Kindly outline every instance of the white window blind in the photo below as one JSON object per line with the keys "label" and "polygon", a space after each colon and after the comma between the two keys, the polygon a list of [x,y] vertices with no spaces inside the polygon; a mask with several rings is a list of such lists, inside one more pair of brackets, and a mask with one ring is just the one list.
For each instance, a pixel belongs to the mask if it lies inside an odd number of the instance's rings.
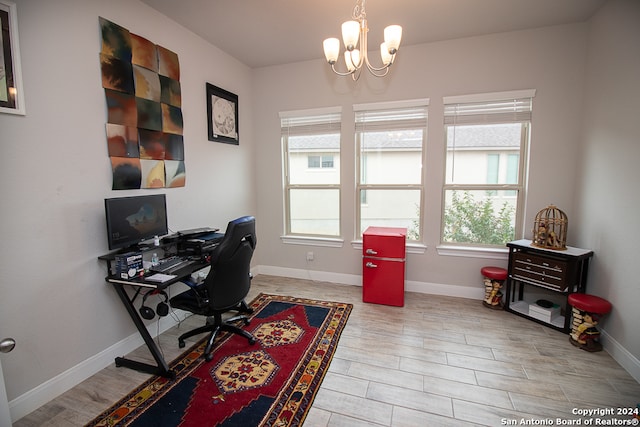
{"label": "white window blind", "polygon": [[329,109],[313,110],[289,112],[284,112],[280,113],[281,125],[281,133],[284,135],[294,136],[301,135],[312,135],[332,133],[339,133],[341,126],[341,109],[331,108]]}
{"label": "white window blind", "polygon": [[521,91],[481,94],[469,96],[444,97],[444,125],[461,125],[526,122],[531,120],[532,112],[532,102],[535,95],[535,90],[525,90]]}
{"label": "white window blind", "polygon": [[355,128],[356,132],[371,131],[385,131],[397,129],[408,129],[425,128],[427,121],[427,112],[428,100],[416,101],[414,105],[407,104],[400,106],[392,103],[384,104],[375,104],[377,108],[367,109],[365,104],[354,106],[355,116]]}

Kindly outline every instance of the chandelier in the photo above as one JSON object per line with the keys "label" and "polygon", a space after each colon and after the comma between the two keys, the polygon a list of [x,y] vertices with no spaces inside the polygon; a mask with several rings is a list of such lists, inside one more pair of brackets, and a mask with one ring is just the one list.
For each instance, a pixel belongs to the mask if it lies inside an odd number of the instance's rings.
{"label": "chandelier", "polygon": [[338,60],[340,52],[340,41],[336,38],[329,38],[323,41],[324,52],[326,59],[335,73],[342,76],[350,75],[354,81],[359,79],[361,71],[364,66],[376,77],[383,77],[387,75],[390,67],[393,63],[400,44],[402,33],[402,27],[398,25],[387,26],[384,30],[384,41],[380,46],[382,67],[374,67],[370,62],[368,56],[367,34],[369,30],[366,19],[365,0],[357,0],[352,15],[352,20],[342,23],[342,36],[345,49],[344,56],[347,72],[342,72],[337,70],[335,65]]}

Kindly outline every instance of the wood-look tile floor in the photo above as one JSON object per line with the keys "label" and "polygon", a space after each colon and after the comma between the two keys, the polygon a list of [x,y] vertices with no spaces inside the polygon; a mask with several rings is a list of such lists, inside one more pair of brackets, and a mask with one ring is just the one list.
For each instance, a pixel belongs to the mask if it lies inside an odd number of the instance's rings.
{"label": "wood-look tile floor", "polygon": [[[605,352],[589,353],[570,345],[567,335],[509,313],[486,309],[480,301],[406,292],[404,308],[362,303],[360,287],[261,275],[254,278],[248,302],[260,292],[352,303],[354,308],[341,338],[333,361],[304,423],[304,427],[347,426],[487,426],[518,425],[529,420],[546,420],[548,425],[557,425],[557,419],[572,421],[598,417],[574,415],[574,409],[635,408],[640,401],[640,385]],[[146,379],[148,375],[127,369],[110,366],[15,423],[13,427],[48,426],[82,426]],[[159,336],[159,342],[167,360],[172,360],[183,351],[177,347],[177,335],[202,323],[202,318],[194,316]],[[139,359],[150,358],[145,346],[132,355]]]}

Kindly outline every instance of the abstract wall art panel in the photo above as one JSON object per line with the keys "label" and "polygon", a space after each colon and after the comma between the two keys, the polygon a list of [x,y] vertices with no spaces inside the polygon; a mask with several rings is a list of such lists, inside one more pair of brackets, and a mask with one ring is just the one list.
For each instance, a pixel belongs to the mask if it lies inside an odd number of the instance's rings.
{"label": "abstract wall art panel", "polygon": [[165,142],[168,136],[168,135],[162,132],[139,129],[139,136],[140,158],[143,159],[148,159],[163,160],[165,157]]}
{"label": "abstract wall art panel", "polygon": [[145,68],[157,73],[158,69],[157,49],[155,45],[147,39],[131,33],[132,51],[132,56],[131,63]]}
{"label": "abstract wall art panel", "polygon": [[180,70],[178,58],[177,54],[163,47],[158,46],[158,62],[159,66],[158,70],[159,74],[170,78],[179,81],[180,79]]}
{"label": "abstract wall art panel", "polygon": [[152,71],[137,65],[133,65],[133,72],[135,84],[135,93],[136,97],[159,102],[161,101],[161,88],[158,74]]}
{"label": "abstract wall art panel", "polygon": [[117,124],[107,123],[106,125],[106,129],[108,148],[108,153],[110,157],[121,157],[138,158],[140,157],[140,153],[138,141],[138,129],[135,127],[125,126]]}
{"label": "abstract wall art panel", "polygon": [[118,58],[122,60],[130,63],[132,56],[132,47],[130,34],[128,30],[120,26],[101,17],[99,19],[101,31],[102,41],[101,53]]}
{"label": "abstract wall art panel", "polygon": [[183,136],[181,135],[168,134],[167,137],[165,147],[165,160],[184,160],[184,147]]}
{"label": "abstract wall art panel", "polygon": [[138,128],[162,131],[162,114],[161,103],[137,97],[135,99],[137,111],[137,124]]}
{"label": "abstract wall art panel", "polygon": [[[156,45],[145,37],[132,33],[127,29],[100,16],[99,21],[101,36],[100,64],[107,108],[106,131],[108,150],[112,168],[114,190],[147,188],[184,187],[185,181],[183,122],[179,61],[176,53],[166,48]],[[169,166],[169,172],[164,171]]]}
{"label": "abstract wall art panel", "polygon": [[116,190],[137,189],[141,188],[141,180],[142,176],[141,161],[139,158],[131,158],[111,157],[111,161],[113,180],[112,189]]}
{"label": "abstract wall art panel", "polygon": [[142,177],[142,181],[141,188],[165,188],[165,177],[164,160],[151,160],[141,159]]}
{"label": "abstract wall art panel", "polygon": [[100,58],[102,79],[102,84],[103,88],[109,89],[130,94],[134,94],[134,80],[132,67],[131,63],[109,55],[100,54]]}
{"label": "abstract wall art panel", "polygon": [[183,119],[181,109],[167,104],[161,104],[162,114],[162,118],[163,132],[174,134],[183,134]]}
{"label": "abstract wall art panel", "polygon": [[186,177],[184,161],[165,160],[166,187],[171,188],[184,187],[186,183]]}
{"label": "abstract wall art panel", "polygon": [[105,89],[105,94],[107,106],[107,123],[118,124],[126,126],[137,127],[138,119],[136,99],[133,95],[108,89]]}
{"label": "abstract wall art panel", "polygon": [[159,75],[161,86],[161,102],[167,104],[177,107],[181,107],[181,91],[180,82],[165,76]]}

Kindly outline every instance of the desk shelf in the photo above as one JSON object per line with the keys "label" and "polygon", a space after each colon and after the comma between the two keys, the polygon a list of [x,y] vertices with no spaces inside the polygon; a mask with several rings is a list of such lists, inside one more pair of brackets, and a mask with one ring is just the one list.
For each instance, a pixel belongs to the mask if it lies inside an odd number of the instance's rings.
{"label": "desk shelf", "polygon": [[[571,308],[567,301],[567,297],[570,293],[586,291],[586,286],[589,261],[593,254],[591,250],[569,247],[565,250],[552,250],[532,246],[530,240],[524,239],[508,243],[509,252],[508,275],[506,283],[506,300],[505,309],[512,313],[568,334],[570,329]],[[560,307],[559,313],[551,310],[546,311],[535,304],[538,299],[545,299]],[[546,319],[544,313],[550,313]]]}

